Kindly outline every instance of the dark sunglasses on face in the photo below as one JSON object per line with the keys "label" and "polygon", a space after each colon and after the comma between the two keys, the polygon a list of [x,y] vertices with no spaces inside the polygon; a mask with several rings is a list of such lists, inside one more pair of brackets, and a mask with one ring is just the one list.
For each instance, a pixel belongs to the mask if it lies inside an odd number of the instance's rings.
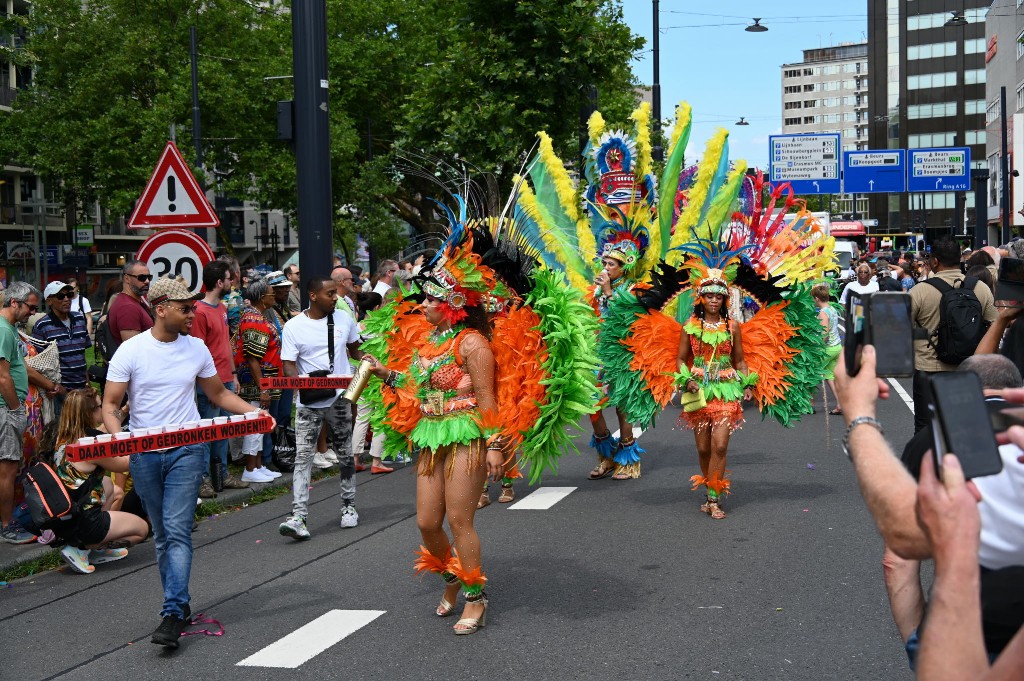
{"label": "dark sunglasses on face", "polygon": [[186,315],[195,313],[198,307],[197,303],[190,306],[182,307],[175,305],[169,305],[167,306],[173,308]]}
{"label": "dark sunglasses on face", "polygon": [[38,311],[38,305],[29,304],[23,301],[18,300],[17,303],[21,305],[25,305],[32,314]]}
{"label": "dark sunglasses on face", "polygon": [[146,282],[150,281],[154,277],[150,274],[142,275],[137,275],[129,274],[129,276],[141,282]]}
{"label": "dark sunglasses on face", "polygon": [[73,292],[60,292],[53,295],[53,297],[59,300],[63,300],[75,297]]}

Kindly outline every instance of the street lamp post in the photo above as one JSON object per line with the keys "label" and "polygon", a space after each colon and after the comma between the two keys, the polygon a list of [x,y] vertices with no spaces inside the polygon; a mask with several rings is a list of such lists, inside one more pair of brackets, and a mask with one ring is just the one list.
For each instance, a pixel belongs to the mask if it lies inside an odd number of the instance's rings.
{"label": "street lamp post", "polygon": [[652,149],[652,158],[656,161],[663,161],[663,149],[661,145],[661,97],[660,74],[660,47],[659,0],[652,0],[653,18],[653,33],[652,37],[653,59],[652,108],[653,112],[654,132],[655,143]]}

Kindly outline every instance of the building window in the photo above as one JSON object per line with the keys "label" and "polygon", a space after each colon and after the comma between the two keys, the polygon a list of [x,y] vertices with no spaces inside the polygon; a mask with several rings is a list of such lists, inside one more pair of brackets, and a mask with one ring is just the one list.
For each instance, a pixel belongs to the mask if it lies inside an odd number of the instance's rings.
{"label": "building window", "polygon": [[965,115],[976,115],[985,113],[985,104],[984,100],[969,100],[965,102]]}
{"label": "building window", "polygon": [[[986,113],[986,123],[991,123],[997,120],[1000,115],[1000,100],[996,99],[987,106]],[[1020,104],[1022,101],[1022,95],[1024,95],[1024,85],[1017,90],[1018,109],[1020,108]]]}
{"label": "building window", "polygon": [[[944,87],[955,87],[957,83],[956,72],[946,72],[942,73],[927,74],[918,76],[909,76],[907,80],[907,86],[908,90],[935,88]],[[979,82],[984,82],[984,71],[982,70],[982,80]]]}
{"label": "building window", "polygon": [[943,103],[916,105],[907,106],[907,119],[917,119],[950,116],[956,116],[956,102],[945,102]]}
{"label": "building window", "polygon": [[801,87],[798,85],[794,86],[784,86],[784,94],[792,94],[801,92]]}
{"label": "building window", "polygon": [[965,41],[964,52],[966,54],[986,53],[986,46],[984,38],[978,38],[976,39],[970,39]]}
{"label": "building window", "polygon": [[803,119],[803,124],[808,125],[821,123],[821,116],[805,116]]}
{"label": "building window", "polygon": [[788,126],[794,125],[798,125],[801,123],[801,119],[798,117],[793,118],[788,118],[784,119],[784,124]]}
{"label": "building window", "polygon": [[798,101],[794,102],[784,102],[784,109],[788,110],[801,108],[801,102]]}
{"label": "building window", "polygon": [[801,73],[799,69],[789,70],[784,71],[784,78],[791,78],[800,77]]}
{"label": "building window", "polygon": [[1016,57],[1018,61],[1024,55],[1024,44],[1021,43],[1021,40],[1024,39],[1024,30],[1017,36],[1016,53]]}
{"label": "building window", "polygon": [[985,131],[974,130],[970,130],[965,132],[966,141],[966,145],[969,146],[981,144],[985,144]]}
{"label": "building window", "polygon": [[814,69],[810,68],[804,68],[803,71],[803,75],[806,76],[810,76],[814,75]]}
{"label": "building window", "polygon": [[949,56],[956,56],[956,42],[945,42],[943,43],[937,43],[913,46],[909,46],[907,50],[907,60],[928,59]]}
{"label": "building window", "polygon": [[[1017,109],[1018,111],[1024,108],[1024,84],[1019,85],[1016,91]],[[1000,102],[998,100],[992,104],[993,106],[998,107]],[[998,112],[995,116],[998,117]]]}
{"label": "building window", "polygon": [[850,122],[854,121],[859,119],[859,113],[855,114],[852,112],[845,112],[843,115],[843,121]]}
{"label": "building window", "polygon": [[817,106],[817,100],[805,100],[803,103],[803,107],[806,108],[813,108]]}
{"label": "building window", "polygon": [[815,84],[805,84],[803,87],[803,92],[814,92],[815,90]]}
{"label": "building window", "polygon": [[826,98],[822,100],[822,106],[827,107],[833,107],[838,106],[840,102],[840,98],[836,98]]}
{"label": "building window", "polygon": [[952,131],[944,133],[938,133],[911,135],[908,136],[908,147],[913,149],[920,148],[943,147],[952,146],[955,135]]}
{"label": "building window", "polygon": [[964,79],[965,85],[978,84],[984,84],[986,81],[986,74],[985,69],[973,69],[964,71]]}
{"label": "building window", "polygon": [[[926,14],[907,17],[907,30],[923,30],[944,27],[946,22],[950,17],[949,12]],[[965,12],[965,18],[968,23],[976,23],[983,22],[989,8],[979,8],[977,9],[970,9]]]}

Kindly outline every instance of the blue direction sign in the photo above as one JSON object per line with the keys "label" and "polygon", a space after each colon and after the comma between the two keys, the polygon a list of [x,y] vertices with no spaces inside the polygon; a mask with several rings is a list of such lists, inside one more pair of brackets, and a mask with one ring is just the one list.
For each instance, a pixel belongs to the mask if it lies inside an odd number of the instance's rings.
{"label": "blue direction sign", "polygon": [[945,148],[913,149],[909,151],[909,165],[908,192],[935,192],[970,191],[970,149],[966,147]]}
{"label": "blue direction sign", "polygon": [[901,149],[878,150],[848,151],[843,153],[843,188],[845,193],[906,192],[906,151]]}
{"label": "blue direction sign", "polygon": [[770,136],[769,175],[772,184],[790,183],[796,194],[840,194],[840,135],[836,133],[813,134],[802,134]]}

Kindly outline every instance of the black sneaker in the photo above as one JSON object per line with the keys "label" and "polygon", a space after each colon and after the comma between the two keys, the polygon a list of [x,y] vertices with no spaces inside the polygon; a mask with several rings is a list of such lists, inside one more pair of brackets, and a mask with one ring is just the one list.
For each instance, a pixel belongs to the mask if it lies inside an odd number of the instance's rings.
{"label": "black sneaker", "polygon": [[154,632],[151,638],[152,643],[165,646],[171,648],[178,648],[179,644],[179,639],[184,628],[188,622],[189,613],[186,612],[184,618],[173,615],[169,615],[164,617],[161,624]]}

